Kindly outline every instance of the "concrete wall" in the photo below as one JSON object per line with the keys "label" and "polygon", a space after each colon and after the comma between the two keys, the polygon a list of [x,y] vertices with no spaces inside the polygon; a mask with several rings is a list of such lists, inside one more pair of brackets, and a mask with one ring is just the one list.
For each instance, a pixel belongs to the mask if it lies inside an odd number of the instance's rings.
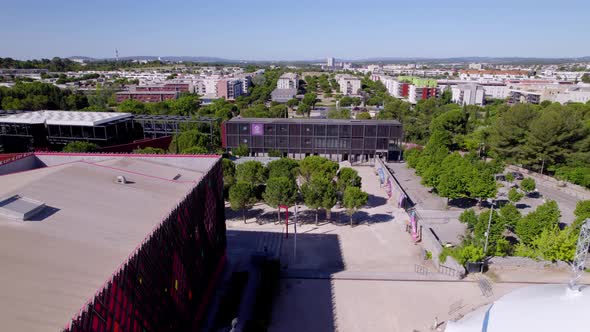
{"label": "concrete wall", "polygon": [[[462,278],[465,274],[465,268],[461,265],[452,257],[447,257],[445,263],[440,264],[438,257],[443,249],[442,245],[434,235],[428,225],[422,223],[419,217],[417,217],[417,224],[421,231],[421,239],[420,244],[424,250],[431,252],[433,261],[439,272],[458,279]],[[383,169],[386,179],[386,184],[390,181],[392,188],[392,196],[389,201],[397,208],[401,194],[407,196],[407,202],[404,206],[407,214],[412,206],[412,200],[393,173],[391,173],[382,160],[378,158],[375,158],[375,169]],[[408,213],[408,218],[410,217]]]}

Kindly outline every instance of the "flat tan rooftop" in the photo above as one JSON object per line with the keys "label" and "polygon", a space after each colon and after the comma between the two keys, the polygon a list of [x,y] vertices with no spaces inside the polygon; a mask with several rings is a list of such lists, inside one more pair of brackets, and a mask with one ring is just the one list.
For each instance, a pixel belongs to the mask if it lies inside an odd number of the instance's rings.
{"label": "flat tan rooftop", "polygon": [[[18,195],[45,203],[46,207],[40,214],[27,221],[18,221],[0,216],[0,320],[3,331],[60,331],[151,232],[198,182],[218,158],[202,158],[190,166],[182,166],[170,159],[171,163],[167,163],[167,158],[136,158],[114,157],[93,162],[87,161],[76,161],[40,169],[0,176],[0,197]],[[123,175],[129,183],[125,184],[116,184],[115,177]]]}

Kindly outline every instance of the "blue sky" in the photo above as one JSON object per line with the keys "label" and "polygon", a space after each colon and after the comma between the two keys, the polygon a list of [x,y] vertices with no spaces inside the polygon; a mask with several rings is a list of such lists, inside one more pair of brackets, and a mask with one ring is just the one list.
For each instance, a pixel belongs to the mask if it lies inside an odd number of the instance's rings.
{"label": "blue sky", "polygon": [[525,56],[548,57],[570,57],[590,55],[590,1],[505,0],[471,1],[458,0],[384,1],[377,0],[351,1],[299,0],[199,1],[71,0],[6,0],[0,12],[0,57],[31,58],[80,55],[96,57],[113,57],[115,48],[119,48],[120,56],[148,55],[211,56],[233,59],[266,60],[320,59],[329,56],[348,59],[375,57]]}

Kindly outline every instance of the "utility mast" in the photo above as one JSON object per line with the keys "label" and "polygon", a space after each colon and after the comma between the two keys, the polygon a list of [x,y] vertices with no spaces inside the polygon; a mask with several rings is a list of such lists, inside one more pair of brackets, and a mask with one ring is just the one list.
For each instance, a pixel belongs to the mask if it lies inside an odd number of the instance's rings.
{"label": "utility mast", "polygon": [[590,219],[586,219],[582,225],[580,231],[576,251],[572,265],[572,276],[568,285],[569,285],[570,290],[574,290],[579,291],[579,286],[577,283],[583,274],[584,273],[586,260],[590,246]]}

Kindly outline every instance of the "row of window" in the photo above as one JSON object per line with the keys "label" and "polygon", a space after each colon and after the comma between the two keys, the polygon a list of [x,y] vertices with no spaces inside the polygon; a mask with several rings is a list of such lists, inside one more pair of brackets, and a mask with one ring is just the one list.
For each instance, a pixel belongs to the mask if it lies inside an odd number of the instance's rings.
{"label": "row of window", "polygon": [[265,136],[267,137],[227,135],[227,147],[231,148],[236,147],[241,144],[245,144],[252,148],[277,149],[275,148],[292,149],[304,148],[327,149],[344,149],[379,150],[383,150],[387,149],[390,142],[389,138],[335,138],[290,136]]}
{"label": "row of window", "polygon": [[[319,136],[350,137],[376,137],[399,138],[402,136],[401,126],[387,125],[336,125],[314,124],[263,124],[263,131],[264,135]],[[226,125],[227,135],[234,135],[238,134],[243,135],[247,135],[251,133],[252,124],[248,123],[236,124],[238,123],[228,123]]]}

